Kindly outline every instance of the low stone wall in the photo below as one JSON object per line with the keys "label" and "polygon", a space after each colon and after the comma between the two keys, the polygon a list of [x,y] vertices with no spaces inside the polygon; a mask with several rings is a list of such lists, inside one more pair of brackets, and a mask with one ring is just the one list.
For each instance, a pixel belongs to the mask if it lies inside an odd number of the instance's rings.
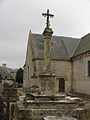
{"label": "low stone wall", "polygon": [[61,102],[61,103],[57,101],[46,101],[48,102],[42,101],[28,101],[27,103],[25,102],[21,102],[23,103],[19,102],[17,104],[17,112],[19,113],[18,116],[17,120],[42,120],[40,119],[44,120],[42,119],[46,116],[59,116],[61,117],[62,115],[69,116],[76,118],[78,120],[86,120],[87,116],[86,110],[82,107],[81,107],[77,104],[73,103],[69,103]]}
{"label": "low stone wall", "polygon": [[33,109],[31,110],[19,110],[19,113],[18,120],[36,120],[38,117],[39,119],[38,120],[39,120],[45,117],[46,116],[54,116],[52,115],[57,116],[63,117],[62,116],[62,115],[69,116],[71,116],[77,119],[78,120],[87,120],[86,117],[87,119],[86,114],[84,110],[76,111],[77,110],[73,111],[75,110],[71,111],[73,110],[58,109]]}

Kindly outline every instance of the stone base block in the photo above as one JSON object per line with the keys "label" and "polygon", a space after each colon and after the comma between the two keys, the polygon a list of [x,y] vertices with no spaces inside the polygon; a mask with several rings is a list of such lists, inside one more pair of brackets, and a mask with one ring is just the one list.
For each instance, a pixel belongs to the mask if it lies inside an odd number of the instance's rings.
{"label": "stone base block", "polygon": [[55,93],[55,83],[56,79],[55,78],[55,74],[41,74],[43,75],[39,75],[39,87],[41,91],[41,94],[46,95],[54,95]]}

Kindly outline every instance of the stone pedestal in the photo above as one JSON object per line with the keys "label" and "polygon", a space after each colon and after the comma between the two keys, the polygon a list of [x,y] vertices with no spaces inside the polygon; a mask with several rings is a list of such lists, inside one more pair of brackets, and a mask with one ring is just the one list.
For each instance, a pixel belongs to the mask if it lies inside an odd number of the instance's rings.
{"label": "stone pedestal", "polygon": [[55,83],[56,79],[55,78],[55,74],[46,73],[45,75],[45,73],[40,75],[39,76],[39,87],[41,91],[41,94],[44,95],[55,95]]}

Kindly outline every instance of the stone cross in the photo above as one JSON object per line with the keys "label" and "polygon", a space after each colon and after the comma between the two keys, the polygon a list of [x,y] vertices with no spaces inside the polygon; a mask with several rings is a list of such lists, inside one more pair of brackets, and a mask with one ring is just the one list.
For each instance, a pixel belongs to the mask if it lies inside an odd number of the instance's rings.
{"label": "stone cross", "polygon": [[46,28],[49,28],[50,26],[49,17],[54,17],[54,15],[50,14],[49,13],[49,9],[47,9],[47,13],[41,13],[43,14],[41,15],[46,17],[47,15],[47,19]]}

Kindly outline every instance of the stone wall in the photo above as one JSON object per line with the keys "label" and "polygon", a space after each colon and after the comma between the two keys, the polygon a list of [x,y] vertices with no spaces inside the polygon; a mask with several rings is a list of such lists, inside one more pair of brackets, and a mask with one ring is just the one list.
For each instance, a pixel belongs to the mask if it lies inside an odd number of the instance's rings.
{"label": "stone wall", "polygon": [[7,88],[9,89],[4,89],[2,95],[3,96],[6,107],[8,110],[8,112],[9,120],[13,120],[11,119],[16,120],[15,118],[14,118],[16,114],[16,100],[17,102],[19,95],[18,97],[17,90],[16,88]]}
{"label": "stone wall", "polygon": [[26,102],[17,102],[17,108],[18,118],[15,120],[43,120],[44,117],[49,116],[54,116],[52,115],[56,116],[61,117],[64,115],[68,117],[68,116],[71,117],[69,116],[76,118],[78,119],[76,120],[86,120],[87,115],[86,114],[86,110],[84,109],[80,106],[78,106],[78,104],[70,102],[72,103],[69,103],[70,101],[68,103],[64,102],[63,101],[62,99],[60,103],[60,101],[30,101],[30,99],[28,103]]}
{"label": "stone wall", "polygon": [[[29,88],[31,85],[31,77],[33,73],[33,66],[32,62],[33,64],[32,60],[33,56],[32,56],[31,43],[31,39],[29,38],[28,42],[27,51],[26,58],[26,62],[24,68],[24,74],[23,87],[25,88]],[[29,35],[29,37],[30,37],[30,36]]]}
{"label": "stone wall", "polygon": [[86,56],[88,57],[83,57],[79,59],[73,61],[73,86],[75,91],[80,93],[84,93],[90,95],[90,76],[88,76],[88,61],[90,61],[90,56]]}
{"label": "stone wall", "polygon": [[[60,78],[64,78],[65,80],[65,90],[66,92],[71,90],[71,62],[67,61],[60,61],[52,60],[51,63],[51,68],[54,74],[55,72],[56,76],[56,92],[60,91],[59,90],[59,82]],[[43,67],[43,60],[38,60],[37,63],[37,69],[39,75],[42,71]]]}

